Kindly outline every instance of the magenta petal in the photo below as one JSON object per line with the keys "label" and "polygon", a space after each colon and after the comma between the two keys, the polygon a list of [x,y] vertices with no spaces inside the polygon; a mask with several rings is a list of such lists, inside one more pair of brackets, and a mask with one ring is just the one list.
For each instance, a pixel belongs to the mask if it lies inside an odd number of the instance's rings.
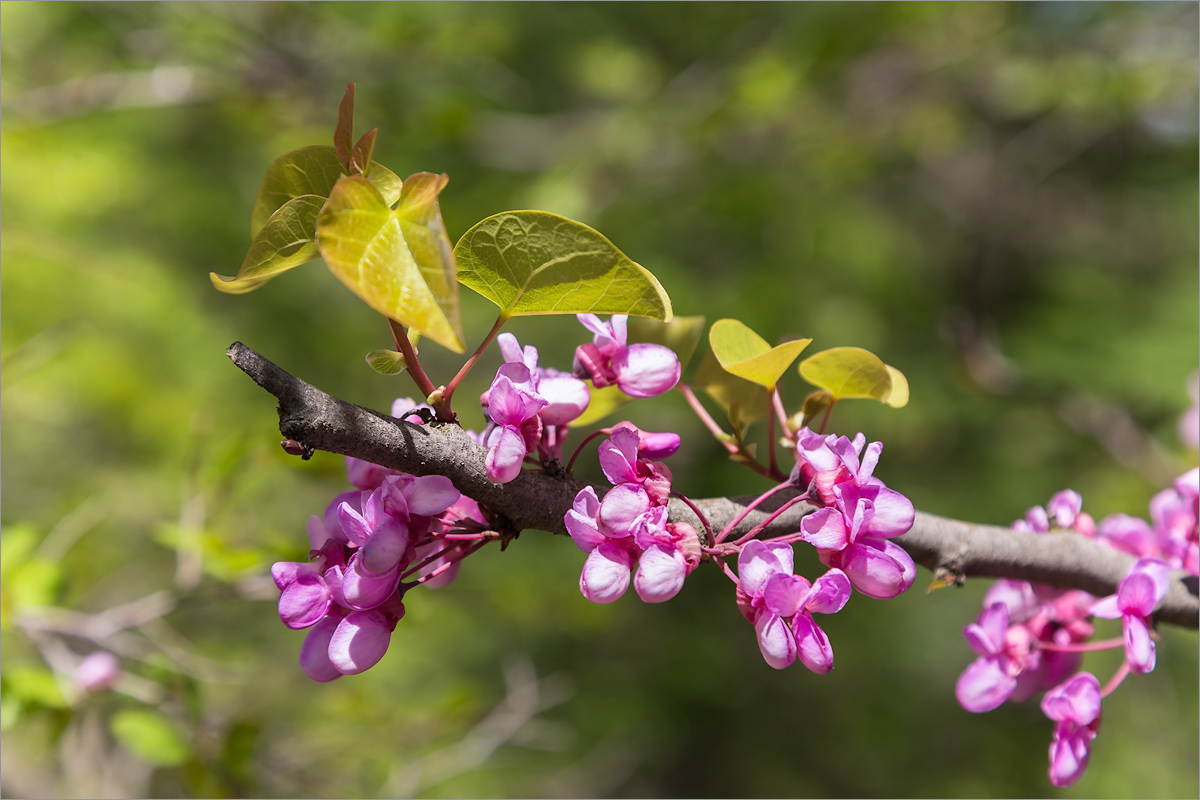
{"label": "magenta petal", "polygon": [[373,577],[389,572],[401,562],[409,543],[409,527],[402,521],[395,518],[390,518],[376,528],[367,542],[358,552],[358,567],[366,576]]}
{"label": "magenta petal", "polygon": [[506,483],[515,479],[520,472],[526,450],[524,438],[519,429],[511,426],[495,428],[488,440],[488,451],[485,461],[486,471],[489,479],[496,483]]}
{"label": "magenta petal", "polygon": [[755,627],[760,650],[767,664],[776,669],[783,669],[789,666],[795,661],[797,650],[794,634],[784,620],[777,615],[764,610],[759,612]]}
{"label": "magenta petal", "polygon": [[504,360],[507,363],[520,363],[528,365],[525,361],[525,353],[522,349],[515,335],[511,333],[506,332],[499,334],[496,338],[496,342]]}
{"label": "magenta petal", "polygon": [[322,579],[315,575],[292,583],[281,592],[278,605],[279,616],[286,626],[292,629],[302,629],[313,625],[325,617],[332,603],[332,594]]}
{"label": "magenta petal", "polygon": [[841,566],[856,590],[874,599],[890,599],[908,590],[915,579],[915,566],[905,550],[887,540],[867,539],[846,548]]}
{"label": "magenta petal", "polygon": [[1059,722],[1068,721],[1084,725],[1090,724],[1099,717],[1101,708],[1101,689],[1098,679],[1089,672],[1080,672],[1061,684],[1049,690],[1043,698],[1041,704],[1042,711],[1050,719]]}
{"label": "magenta petal", "polygon": [[809,591],[810,585],[808,581],[802,577],[776,572],[769,577],[763,589],[763,598],[766,608],[778,616],[787,618],[796,614]]}
{"label": "magenta petal", "polygon": [[337,518],[350,544],[354,546],[361,546],[365,544],[370,535],[372,528],[363,515],[348,502],[342,502],[337,509]]}
{"label": "magenta petal", "polygon": [[650,510],[650,501],[645,491],[640,485],[627,483],[616,486],[606,494],[600,504],[599,519],[601,524],[610,535],[619,537],[632,534],[641,516]]}
{"label": "magenta petal", "polygon": [[739,585],[745,593],[753,597],[762,597],[767,582],[773,574],[780,572],[789,575],[793,574],[794,552],[790,544],[777,542],[764,542],[755,538],[746,544],[739,555],[738,564]]}
{"label": "magenta petal", "polygon": [[810,670],[818,674],[824,674],[830,671],[833,665],[833,651],[827,636],[809,614],[802,612],[792,619],[792,629],[796,639],[799,660]]}
{"label": "magenta petal", "polygon": [[681,554],[673,548],[656,545],[644,551],[639,560],[634,583],[635,589],[642,600],[648,603],[660,603],[673,598],[681,589],[687,574],[687,565]]}
{"label": "magenta petal", "polygon": [[801,521],[801,538],[819,549],[837,551],[844,549],[850,542],[849,533],[842,512],[834,508],[824,508],[804,517]]}
{"label": "magenta petal", "polygon": [[1138,674],[1145,674],[1154,670],[1156,663],[1156,646],[1144,621],[1139,616],[1123,616],[1123,633],[1126,651],[1126,657],[1129,663],[1131,672]]}
{"label": "magenta petal", "polygon": [[329,660],[341,674],[358,674],[375,665],[383,656],[388,648],[394,627],[380,611],[353,611],[339,623],[329,642]]}
{"label": "magenta petal", "polygon": [[915,508],[909,499],[897,492],[880,485],[868,487],[863,493],[863,497],[871,502],[874,508],[874,514],[869,523],[870,537],[889,538],[901,535],[910,530],[915,519]]}
{"label": "magenta petal", "polygon": [[1059,788],[1071,785],[1082,776],[1086,769],[1090,755],[1090,743],[1097,733],[1090,727],[1077,725],[1068,721],[1057,724],[1049,751],[1050,763],[1048,773],[1051,784]]}
{"label": "magenta petal", "polygon": [[1157,558],[1143,557],[1136,562],[1118,589],[1118,604],[1125,613],[1137,613],[1143,616],[1149,616],[1169,591],[1170,579],[1169,569],[1165,563]]}
{"label": "magenta petal", "polygon": [[587,486],[577,494],[572,509],[567,512],[564,519],[568,532],[577,546],[582,550],[589,553],[607,539],[599,532],[597,518],[599,511],[599,502],[592,486]]}
{"label": "magenta petal", "polygon": [[628,553],[619,547],[609,542],[605,542],[593,550],[585,563],[580,580],[580,592],[590,601],[600,604],[610,603],[622,596],[630,584],[632,560]]}
{"label": "magenta petal", "polygon": [[1002,667],[998,659],[981,655],[966,668],[957,681],[956,696],[963,708],[975,714],[990,711],[1000,706],[1011,696],[1016,684],[1016,679],[1008,674]]}
{"label": "magenta petal", "polygon": [[432,516],[444,512],[457,502],[461,495],[449,478],[439,475],[428,475],[416,478],[411,487],[407,492],[409,513],[423,516]]}
{"label": "magenta petal", "polygon": [[399,586],[400,572],[398,568],[381,575],[365,575],[360,565],[361,552],[355,553],[344,572],[342,583],[342,594],[347,605],[351,608],[362,610],[375,608],[387,601]]}
{"label": "magenta petal", "polygon": [[309,678],[318,682],[328,682],[341,677],[342,673],[334,666],[329,657],[329,643],[341,620],[341,616],[329,616],[311,628],[302,645],[299,658],[302,669]]}
{"label": "magenta petal", "polygon": [[629,447],[628,429],[623,428],[614,431],[609,440],[602,442],[598,449],[598,457],[602,470],[609,481],[615,486],[639,481],[635,470],[638,436],[632,432],[632,448]]}
{"label": "magenta petal", "polygon": [[804,610],[810,613],[834,614],[844,607],[852,592],[852,585],[846,574],[842,570],[834,568],[828,571],[814,582],[803,603]]}
{"label": "magenta petal", "polygon": [[677,355],[665,346],[653,344],[636,344],[616,351],[612,360],[612,368],[617,375],[618,387],[625,393],[636,398],[653,397],[667,392],[677,384],[681,374],[681,367]]}

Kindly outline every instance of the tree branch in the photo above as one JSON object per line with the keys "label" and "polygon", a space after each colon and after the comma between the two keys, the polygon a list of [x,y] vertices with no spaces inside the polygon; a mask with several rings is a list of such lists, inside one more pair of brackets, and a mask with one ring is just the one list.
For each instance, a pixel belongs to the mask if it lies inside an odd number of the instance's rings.
{"label": "tree branch", "polygon": [[[233,362],[279,401],[279,430],[309,451],[317,449],[350,456],[415,475],[441,474],[449,478],[460,491],[504,516],[514,531],[533,529],[566,535],[563,516],[587,482],[524,469],[510,484],[491,483],[485,472],[485,450],[455,423],[435,422],[419,426],[337,399],[294,376],[239,342],[226,351]],[[918,512],[912,529],[895,541],[904,547],[916,562],[934,571],[936,576],[960,580],[968,576],[1015,579],[1090,592],[1098,596],[1112,594],[1133,563],[1133,557],[1069,532],[1034,535],[1000,527],[970,523]],[[1179,572],[1156,615],[1158,620],[1194,629],[1200,626],[1200,607],[1196,577]],[[737,516],[754,497],[693,499],[715,529],[721,528]],[[750,512],[729,537],[734,539],[759,524],[795,494],[783,490]],[[770,524],[763,533],[768,537],[797,532],[801,518],[815,509],[799,503]],[[671,500],[671,520],[687,521],[700,530],[698,518],[682,501]]]}

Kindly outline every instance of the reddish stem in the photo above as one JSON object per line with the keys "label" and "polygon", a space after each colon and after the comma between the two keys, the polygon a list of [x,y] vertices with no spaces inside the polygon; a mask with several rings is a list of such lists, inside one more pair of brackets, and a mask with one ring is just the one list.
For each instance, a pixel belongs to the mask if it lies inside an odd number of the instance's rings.
{"label": "reddish stem", "polygon": [[421,366],[417,354],[408,337],[407,332],[403,325],[392,318],[388,317],[389,326],[398,350],[404,357],[408,374],[412,377],[423,397],[427,399],[437,390]]}
{"label": "reddish stem", "polygon": [[735,545],[741,545],[751,540],[764,530],[767,526],[791,507],[797,503],[802,502],[803,498],[799,496],[788,500],[778,509],[767,517],[764,521],[750,530],[749,532],[732,543]]}
{"label": "reddish stem", "polygon": [[601,429],[590,434],[582,440],[575,450],[566,467],[567,473],[571,473],[575,462],[585,445],[593,439],[605,435],[611,435],[611,429]]}
{"label": "reddish stem", "polygon": [[491,329],[474,352],[467,360],[445,388],[442,395],[445,406],[449,411],[452,395],[456,389],[498,334],[501,328],[510,317],[502,312]]}
{"label": "reddish stem", "polygon": [[678,498],[688,506],[696,515],[701,522],[706,534],[707,541],[715,543],[713,539],[713,534],[710,523],[700,509],[695,506],[687,497],[676,491],[672,490],[671,494]]}
{"label": "reddish stem", "polygon": [[1102,698],[1109,696],[1112,692],[1116,690],[1130,672],[1130,666],[1128,660],[1124,660],[1109,682],[1102,687],[1101,694]]}
{"label": "reddish stem", "polygon": [[725,540],[731,531],[757,506],[777,492],[785,488],[789,488],[791,484],[783,483],[774,487],[758,497],[744,508],[721,532],[716,539],[714,543],[719,543]]}
{"label": "reddish stem", "polygon": [[774,477],[769,469],[756,461],[744,448],[724,440],[726,434],[716,423],[703,407],[689,386],[681,382],[677,386],[693,410],[714,436],[731,455],[739,455],[743,464],[761,476],[769,478]]}
{"label": "reddish stem", "polygon": [[1089,652],[1120,648],[1124,648],[1124,641],[1121,637],[1102,641],[1061,644],[1045,641],[1038,641],[1039,649],[1050,651],[1065,652]]}

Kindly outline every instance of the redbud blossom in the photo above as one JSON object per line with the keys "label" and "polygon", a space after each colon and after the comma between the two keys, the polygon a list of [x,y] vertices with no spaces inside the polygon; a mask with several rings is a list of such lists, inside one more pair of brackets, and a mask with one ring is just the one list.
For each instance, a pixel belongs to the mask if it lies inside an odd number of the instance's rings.
{"label": "redbud blossom", "polygon": [[661,345],[647,343],[627,345],[627,315],[613,315],[606,324],[593,314],[579,314],[576,319],[595,335],[592,343],[579,346],[576,350],[573,373],[577,378],[590,379],[597,388],[616,384],[623,393],[636,398],[652,397],[665,393],[675,386],[681,376],[681,365],[674,351]]}
{"label": "redbud blossom", "polygon": [[1169,568],[1161,560],[1150,557],[1143,557],[1136,562],[1119,585],[1117,593],[1097,601],[1090,610],[1093,615],[1107,619],[1121,618],[1127,658],[1131,671],[1136,674],[1148,673],[1154,669],[1156,661],[1156,647],[1150,631],[1150,615],[1166,595],[1170,584]]}
{"label": "redbud blossom", "polygon": [[1041,707],[1046,716],[1057,723],[1049,750],[1049,780],[1055,787],[1064,787],[1070,785],[1080,778],[1086,769],[1090,755],[1091,742],[1097,735],[1101,719],[1101,697],[1099,681],[1092,674],[1084,672],[1076,675],[1048,692],[1042,700]]}

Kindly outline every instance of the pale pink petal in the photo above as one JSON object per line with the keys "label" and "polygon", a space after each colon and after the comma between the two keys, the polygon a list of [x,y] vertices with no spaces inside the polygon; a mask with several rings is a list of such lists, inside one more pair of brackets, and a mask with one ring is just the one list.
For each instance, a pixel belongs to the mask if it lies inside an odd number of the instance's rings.
{"label": "pale pink petal", "polygon": [[572,509],[567,512],[564,519],[568,532],[577,546],[588,554],[607,539],[598,530],[599,501],[592,486],[587,486],[577,494]]}
{"label": "pale pink petal", "polygon": [[1098,679],[1089,672],[1080,672],[1048,691],[1041,702],[1042,711],[1050,719],[1058,722],[1069,721],[1084,725],[1091,723],[1099,717],[1101,708],[1101,689]]}
{"label": "pale pink petal", "polygon": [[1069,786],[1080,778],[1086,769],[1090,755],[1090,744],[1097,734],[1090,726],[1079,726],[1071,722],[1063,722],[1056,725],[1049,751],[1050,762],[1048,774],[1051,784],[1059,788]]}
{"label": "pale pink petal", "polygon": [[856,591],[876,599],[890,599],[908,590],[915,580],[915,564],[904,549],[885,539],[865,539],[850,546],[844,551],[841,566]]}
{"label": "pale pink petal", "polygon": [[775,542],[764,542],[755,538],[746,544],[739,555],[738,564],[738,574],[740,586],[744,592],[752,597],[762,597],[767,582],[772,575],[779,572],[789,575],[793,574],[794,552],[790,544]]}
{"label": "pale pink petal", "polygon": [[981,713],[993,710],[1001,705],[1011,696],[1016,685],[1016,679],[1007,673],[996,658],[981,656],[966,668],[957,681],[956,696],[962,708],[974,713]]}
{"label": "pale pink petal", "polygon": [[580,580],[580,590],[585,597],[595,603],[604,604],[617,600],[628,588],[631,578],[632,559],[626,551],[608,541],[593,549],[585,563]]}
{"label": "pale pink petal", "polygon": [[399,564],[409,545],[409,528],[401,519],[390,518],[375,529],[366,543],[357,553],[359,570],[369,577],[379,576],[390,571]]}
{"label": "pale pink petal", "polygon": [[809,614],[802,612],[793,618],[792,627],[796,640],[798,658],[808,669],[818,674],[824,674],[830,671],[833,665],[833,651],[827,636]]}
{"label": "pale pink petal", "polygon": [[795,661],[797,650],[794,634],[784,620],[777,615],[760,609],[755,625],[757,638],[761,652],[767,664],[776,669],[783,669],[789,666]]}
{"label": "pale pink petal", "polygon": [[439,475],[428,475],[415,478],[411,486],[405,492],[410,513],[422,516],[433,516],[447,510],[459,500],[461,495],[449,478]]}
{"label": "pale pink petal", "polygon": [[635,589],[643,601],[649,603],[659,603],[673,598],[681,589],[687,574],[687,565],[681,554],[673,548],[656,545],[644,551],[639,560],[634,583]]}
{"label": "pale pink petal", "polygon": [[636,344],[616,351],[612,360],[612,368],[616,375],[620,390],[635,398],[653,397],[667,392],[677,384],[681,374],[681,367],[676,353],[665,346],[652,344]]}
{"label": "pale pink petal", "polygon": [[598,449],[598,457],[602,470],[609,481],[615,485],[638,482],[635,466],[637,460],[639,438],[636,431],[625,428],[619,428],[614,430],[609,439],[602,443]]}
{"label": "pale pink petal", "polygon": [[801,521],[801,538],[819,549],[839,551],[845,548],[850,542],[849,530],[846,525],[842,512],[835,508],[824,508],[804,517]]}
{"label": "pale pink petal", "polygon": [[520,472],[526,449],[524,437],[518,428],[512,426],[496,427],[488,438],[488,451],[485,461],[486,471],[489,479],[496,483],[506,483],[515,479]]}
{"label": "pale pink petal", "polygon": [[769,577],[763,589],[763,597],[765,605],[771,612],[786,619],[796,614],[809,591],[810,585],[808,581],[802,577],[776,572]]}
{"label": "pale pink petal", "polygon": [[632,534],[641,516],[650,510],[650,500],[641,485],[626,483],[615,487],[606,494],[600,504],[599,521],[609,536],[627,536]]}
{"label": "pale pink petal", "polygon": [[581,416],[590,404],[590,393],[586,383],[568,374],[541,377],[538,384],[538,393],[549,403],[539,413],[545,425],[566,425]]}
{"label": "pale pink petal", "polygon": [[1126,651],[1126,656],[1129,663],[1131,672],[1138,674],[1145,674],[1154,670],[1156,663],[1156,646],[1144,621],[1139,617],[1127,615],[1123,617],[1123,633]]}

